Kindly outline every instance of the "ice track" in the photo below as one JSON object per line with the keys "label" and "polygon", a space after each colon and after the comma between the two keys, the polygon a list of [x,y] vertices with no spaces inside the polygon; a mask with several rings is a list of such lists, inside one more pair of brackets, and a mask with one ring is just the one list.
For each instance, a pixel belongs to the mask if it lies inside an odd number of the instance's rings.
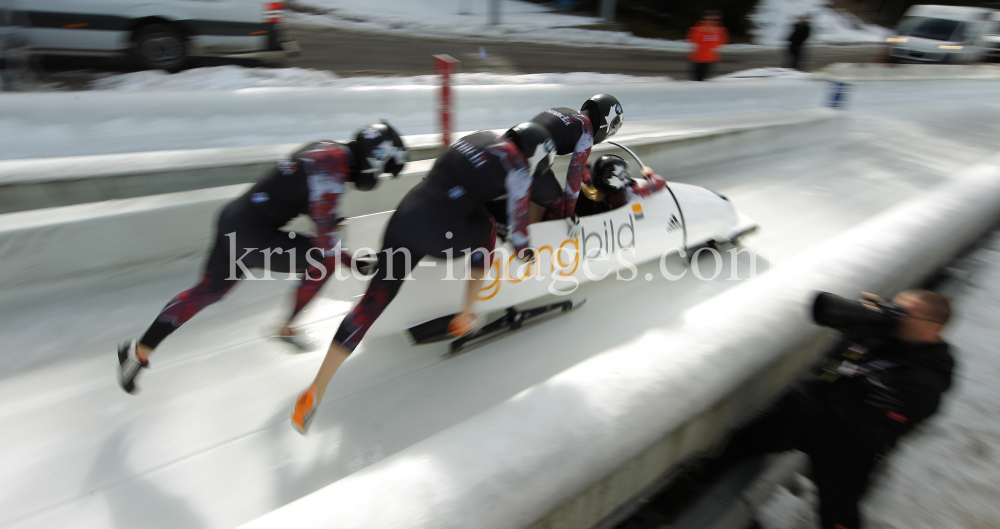
{"label": "ice track", "polygon": [[[484,410],[581,361],[647,331],[667,325],[686,308],[734,285],[728,265],[714,281],[699,281],[691,273],[676,283],[661,278],[656,263],[639,268],[639,280],[587,283],[573,297],[588,297],[587,307],[451,359],[442,358],[443,346],[407,347],[400,336],[366,341],[335,377],[308,437],[299,437],[287,423],[294,396],[312,379],[323,353],[293,354],[286,345],[266,338],[289,309],[294,282],[246,282],[164,342],[140,380],[142,394],[130,398],[115,385],[113,349],[119,339],[140,334],[168,298],[191,285],[197,276],[200,257],[157,267],[0,292],[0,331],[5,347],[0,363],[0,527],[152,527],[231,528],[320,488]],[[760,253],[758,273],[941,182],[953,171],[994,154],[1000,134],[1000,84],[988,82],[924,82],[901,87],[890,83],[861,83],[841,140],[788,153],[775,144],[774,154],[663,175],[669,180],[704,184],[729,196],[736,206],[763,227],[745,242]],[[319,342],[328,343],[348,303],[326,296],[306,312],[307,327]],[[707,277],[714,272],[710,255],[698,262]],[[750,272],[745,253],[736,272],[743,278]],[[685,269],[681,259],[666,262],[673,274]],[[655,275],[653,282],[640,280],[647,271]]]}

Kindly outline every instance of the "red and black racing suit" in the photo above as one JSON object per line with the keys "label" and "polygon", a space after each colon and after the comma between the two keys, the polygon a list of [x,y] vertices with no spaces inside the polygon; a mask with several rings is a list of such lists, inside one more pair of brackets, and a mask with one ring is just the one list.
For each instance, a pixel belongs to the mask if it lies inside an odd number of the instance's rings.
{"label": "red and black racing suit", "polygon": [[[632,185],[623,188],[614,192],[606,193],[601,201],[593,202],[588,200],[581,202],[576,210],[577,214],[583,216],[606,212],[624,206],[634,199],[647,197],[665,188],[667,183],[659,174],[653,174],[646,178],[641,178]],[[590,174],[587,170],[583,183],[592,186]]]}
{"label": "red and black racing suit", "polygon": [[333,339],[347,350],[353,351],[371,326],[397,294],[407,273],[425,256],[449,258],[464,256],[464,252],[471,252],[472,265],[485,270],[489,269],[496,238],[497,221],[486,211],[484,204],[505,195],[509,239],[517,253],[529,246],[529,238],[527,230],[532,181],[526,160],[514,144],[489,132],[481,131],[464,137],[453,144],[439,157],[424,180],[409,191],[388,222],[382,249],[378,255],[378,268],[363,298],[345,318]]}
{"label": "red and black racing suit", "polygon": [[606,193],[605,201],[614,209],[624,206],[635,198],[642,198],[650,196],[666,187],[666,182],[659,174],[653,174],[646,178],[639,178],[635,183],[613,193]]}
{"label": "red and black racing suit", "polygon": [[[246,193],[228,204],[219,215],[216,236],[207,259],[201,281],[194,287],[179,294],[165,306],[139,342],[153,349],[165,338],[205,307],[219,300],[253,269],[265,269],[264,278],[269,277],[269,272],[306,272],[298,288],[292,316],[297,315],[315,295],[332,273],[338,261],[350,266],[351,260],[346,248],[342,247],[338,228],[341,203],[353,164],[353,156],[347,147],[330,141],[321,141],[306,145],[287,159],[282,161]],[[279,229],[301,214],[308,214],[316,224],[318,236],[311,237]]]}
{"label": "red and black racing suit", "polygon": [[541,125],[549,132],[555,144],[558,156],[573,153],[567,173],[565,188],[561,191],[552,169],[534,179],[532,191],[531,201],[546,208],[545,220],[566,218],[574,212],[586,166],[593,144],[593,128],[588,116],[579,111],[563,107],[558,107],[544,111],[530,121]]}

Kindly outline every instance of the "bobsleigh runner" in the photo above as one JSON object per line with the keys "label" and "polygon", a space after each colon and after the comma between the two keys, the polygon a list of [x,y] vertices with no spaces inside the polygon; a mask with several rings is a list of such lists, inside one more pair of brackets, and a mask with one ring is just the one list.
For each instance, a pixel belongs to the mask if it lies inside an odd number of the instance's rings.
{"label": "bobsleigh runner", "polygon": [[[488,316],[485,325],[469,335],[456,339],[447,334],[447,327],[456,306],[438,305],[436,300],[459,300],[461,281],[444,281],[463,277],[465,261],[461,260],[449,270],[434,265],[418,266],[413,272],[408,299],[421,299],[420,306],[409,305],[410,315],[401,322],[416,345],[452,339],[448,352],[454,354],[530,323],[580,307],[585,300],[573,301],[567,297],[581,283],[614,275],[620,269],[624,278],[636,273],[629,269],[683,249],[689,257],[698,247],[734,241],[758,227],[754,221],[736,210],[726,196],[702,186],[668,182],[665,188],[646,197],[633,199],[622,207],[580,217],[583,232],[576,238],[567,237],[567,221],[559,219],[529,225],[532,244],[538,251],[535,261],[529,264],[516,257],[510,242],[496,247],[491,270],[478,297],[478,310]],[[515,307],[544,297],[563,296],[564,300],[525,309]],[[582,192],[579,201],[588,200]]]}

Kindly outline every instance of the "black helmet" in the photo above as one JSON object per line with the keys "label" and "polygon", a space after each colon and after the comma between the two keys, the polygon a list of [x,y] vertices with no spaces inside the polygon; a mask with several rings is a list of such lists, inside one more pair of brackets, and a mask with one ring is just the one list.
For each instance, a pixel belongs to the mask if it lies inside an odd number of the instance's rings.
{"label": "black helmet", "polygon": [[542,126],[533,122],[524,122],[513,127],[504,133],[504,138],[510,140],[520,151],[528,162],[530,175],[534,177],[544,174],[552,165],[556,156],[555,144],[547,130]]}
{"label": "black helmet", "polygon": [[591,174],[591,185],[597,189],[605,193],[612,193],[623,189],[629,186],[635,185],[635,181],[630,177],[627,171],[627,162],[620,157],[615,155],[603,155],[594,162]]}
{"label": "black helmet", "polygon": [[361,191],[367,191],[373,189],[376,185],[378,177],[383,173],[390,173],[395,177],[400,173],[408,158],[407,150],[398,132],[384,120],[380,123],[371,125],[361,129],[356,133],[355,140],[350,143],[350,147],[355,159],[353,180],[357,189]]}
{"label": "black helmet", "polygon": [[622,106],[615,97],[607,94],[598,94],[585,101],[580,110],[586,113],[592,124],[594,136],[594,144],[599,144],[609,137],[615,134],[622,125],[624,120]]}

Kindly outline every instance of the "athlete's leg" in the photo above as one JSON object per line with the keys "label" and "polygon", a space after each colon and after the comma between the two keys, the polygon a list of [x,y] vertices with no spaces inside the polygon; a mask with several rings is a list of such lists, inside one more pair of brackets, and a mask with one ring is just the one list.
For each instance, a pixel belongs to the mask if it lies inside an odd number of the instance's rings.
{"label": "athlete's leg", "polygon": [[193,287],[177,295],[163,308],[136,346],[136,356],[143,362],[163,340],[201,310],[221,299],[237,282],[242,276],[239,272],[231,278],[228,263],[229,252],[227,239],[219,236],[207,260],[200,282]]}
{"label": "athlete's leg", "polygon": [[471,279],[467,281],[466,292],[462,308],[462,313],[467,314],[473,313],[473,307],[480,292],[488,270],[473,265],[470,270],[470,275]]}
{"label": "athlete's leg", "polygon": [[[267,249],[269,256],[266,264],[259,255],[250,263],[256,268],[267,268],[268,272],[283,273],[299,273],[304,274],[297,288],[293,307],[287,319],[278,331],[280,335],[289,337],[294,342],[299,333],[292,327],[292,321],[306,306],[334,272],[334,267],[338,265],[333,258],[324,258],[322,249],[315,247],[311,238],[299,233],[278,230],[269,235],[259,243],[262,249]],[[308,257],[319,264],[319,268],[310,265]]]}
{"label": "athlete's leg", "polygon": [[471,257],[470,280],[466,281],[466,289],[461,312],[456,315],[449,326],[449,331],[456,336],[461,336],[474,330],[475,322],[477,316],[474,306],[488,272],[491,268],[493,252],[495,248],[497,229],[497,222],[493,217],[489,217],[491,228],[489,236],[480,243],[473,251]]}
{"label": "athlete's leg", "polygon": [[330,381],[343,363],[356,347],[367,331],[396,295],[404,279],[422,255],[412,255],[406,247],[392,247],[389,242],[391,239],[387,230],[385,247],[379,254],[378,268],[366,292],[359,303],[351,310],[342,322],[332,342],[312,384],[298,396],[291,418],[292,426],[301,433],[305,434]]}
{"label": "athlete's leg", "polygon": [[356,348],[366,333],[397,294],[405,277],[424,255],[415,253],[404,247],[391,247],[387,245],[378,255],[378,268],[361,300],[345,317],[337,331],[314,381],[316,389],[316,403],[320,402],[329,382],[342,363]]}

